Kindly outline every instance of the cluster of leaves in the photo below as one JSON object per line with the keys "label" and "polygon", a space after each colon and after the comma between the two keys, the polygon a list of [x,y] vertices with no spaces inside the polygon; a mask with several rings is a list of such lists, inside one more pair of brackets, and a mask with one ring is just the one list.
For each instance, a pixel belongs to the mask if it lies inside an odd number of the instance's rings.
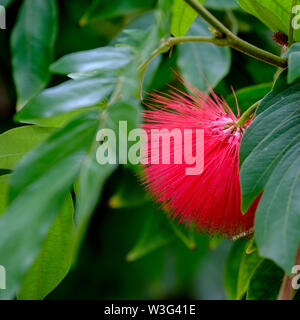
{"label": "cluster of leaves", "polygon": [[[170,36],[199,35],[211,35],[208,26],[183,0],[115,1],[92,1],[79,21],[80,25],[120,20],[126,26],[103,47],[64,55],[54,62],[60,33],[58,4],[56,0],[24,0],[19,3],[1,0],[0,3],[10,9],[10,5],[18,7],[18,15],[10,37],[12,67],[17,96],[17,111],[13,120],[22,125],[0,135],[0,168],[8,173],[0,175],[0,264],[7,268],[7,290],[0,292],[0,298],[43,299],[61,282],[75,262],[91,219],[106,183],[118,169],[117,165],[100,166],[96,161],[97,131],[102,128],[112,128],[118,133],[119,120],[127,120],[129,130],[139,126],[142,107],[139,97],[144,90],[163,89],[166,83],[176,80],[170,68],[178,69],[189,82],[203,91],[207,86],[202,73],[213,87],[233,104],[235,98],[230,93],[230,83],[238,84],[237,94],[242,111],[261,99],[272,89],[259,106],[258,115],[244,137],[241,150],[241,176],[243,196],[243,209],[247,209],[256,196],[265,190],[257,213],[255,241],[238,241],[233,245],[226,268],[225,281],[229,298],[275,298],[279,288],[283,271],[274,262],[286,272],[290,273],[300,238],[299,177],[300,164],[298,99],[300,68],[298,57],[300,48],[296,42],[287,53],[290,66],[287,72],[282,74],[273,89],[271,82],[275,69],[239,55],[233,61],[231,48],[220,48],[210,43],[187,43],[153,60],[142,77],[138,69],[160,45],[161,40]],[[208,248],[208,241],[194,235],[192,230],[181,228],[162,214],[151,202],[147,194],[136,186],[136,180],[132,181],[132,176],[139,173],[139,167],[128,165],[129,176],[109,199],[110,208],[136,208],[143,213],[143,223],[137,243],[127,255],[127,261],[135,261],[156,249],[179,239],[192,251],[198,246]],[[261,35],[265,48],[276,51],[265,28],[242,11],[242,7],[274,30],[288,33],[290,1],[244,0],[205,0],[199,1],[230,25],[237,25],[241,32],[255,34],[255,42]],[[217,247],[220,241],[211,239],[210,247]],[[58,84],[53,82],[47,89],[52,78],[60,80]],[[295,41],[299,37],[295,31]]]}

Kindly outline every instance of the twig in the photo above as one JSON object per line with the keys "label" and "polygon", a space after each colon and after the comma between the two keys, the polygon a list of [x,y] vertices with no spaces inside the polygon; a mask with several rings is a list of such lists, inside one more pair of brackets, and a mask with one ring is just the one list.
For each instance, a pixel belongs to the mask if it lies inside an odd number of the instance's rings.
{"label": "twig", "polygon": [[287,58],[282,58],[262,49],[259,48],[241,39],[234,34],[196,0],[183,0],[196,11],[199,15],[203,19],[212,27],[217,31],[223,35],[227,42],[227,45],[243,53],[270,64],[283,68],[287,67]]}
{"label": "twig", "polygon": [[150,57],[139,66],[140,78],[140,88],[139,92],[141,93],[144,76],[147,68],[153,59],[158,55],[166,52],[175,45],[187,42],[209,42],[221,47],[229,46],[237,50],[264,62],[271,64],[280,68],[286,68],[288,63],[287,58],[282,58],[255,46],[241,39],[226,27],[196,0],[183,0],[195,10],[208,24],[212,26],[214,30],[214,37],[193,36],[175,37],[171,37],[167,39],[163,39],[160,46],[150,55]]}
{"label": "twig", "polygon": [[226,46],[227,44],[226,40],[213,37],[193,36],[186,36],[184,37],[171,37],[167,39],[163,39],[159,48],[158,48],[152,53],[148,59],[139,66],[139,71],[141,72],[146,69],[150,62],[158,55],[162,53],[166,52],[172,47],[175,45],[180,44],[187,42],[205,42],[214,43],[215,45],[222,46]]}
{"label": "twig", "polygon": [[140,73],[140,81],[139,90],[140,96],[142,93],[142,89],[143,81],[147,68],[153,59],[160,54],[167,52],[167,51],[175,45],[180,44],[187,42],[205,42],[214,43],[215,45],[222,46],[226,46],[227,44],[225,40],[226,39],[220,39],[216,37],[191,36],[187,36],[183,37],[171,37],[167,39],[163,39],[159,48],[158,48],[151,54],[149,58],[140,65],[138,69]]}

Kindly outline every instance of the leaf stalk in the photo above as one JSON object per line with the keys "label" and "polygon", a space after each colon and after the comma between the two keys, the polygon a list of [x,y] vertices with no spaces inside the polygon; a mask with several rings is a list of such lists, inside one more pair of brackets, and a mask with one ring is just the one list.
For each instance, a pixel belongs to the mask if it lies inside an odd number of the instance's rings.
{"label": "leaf stalk", "polygon": [[258,101],[245,111],[236,123],[236,126],[241,127],[242,127],[246,124],[245,123],[251,116],[256,110],[258,107],[261,101],[260,99],[259,101]]}
{"label": "leaf stalk", "polygon": [[196,0],[183,0],[192,8],[198,13],[198,15],[217,31],[223,35],[223,38],[225,38],[228,46],[254,58],[255,58],[269,64],[282,68],[286,68],[288,64],[287,58],[282,58],[276,55],[255,46],[241,39],[233,33],[225,26]]}

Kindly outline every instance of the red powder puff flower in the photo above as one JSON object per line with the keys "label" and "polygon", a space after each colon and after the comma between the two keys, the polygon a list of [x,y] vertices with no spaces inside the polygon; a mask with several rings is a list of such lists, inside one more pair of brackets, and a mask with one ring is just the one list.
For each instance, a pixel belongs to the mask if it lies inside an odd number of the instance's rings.
{"label": "red powder puff flower", "polygon": [[[236,124],[238,119],[224,100],[219,98],[211,89],[211,97],[190,86],[191,95],[173,89],[167,94],[156,93],[149,96],[147,105],[151,109],[144,112],[144,123],[142,127],[147,133],[148,138],[147,149],[148,157],[145,172],[144,182],[155,200],[163,205],[161,206],[181,222],[192,224],[202,232],[212,234],[225,235],[229,237],[246,236],[253,230],[255,212],[258,204],[259,198],[253,203],[246,214],[241,214],[241,194],[239,176],[239,148],[243,133],[252,120],[248,120],[242,127]],[[202,173],[197,175],[186,175],[186,169],[188,165],[183,158],[179,160],[177,150],[179,145],[184,149],[194,154],[199,143],[204,145],[204,168]],[[180,130],[183,138],[185,129],[194,130],[189,140],[183,140],[179,143],[171,139],[170,148],[161,148],[161,142],[173,129]],[[195,141],[195,129],[204,129],[203,141]],[[160,131],[160,139],[153,139],[150,133]],[[167,158],[172,160],[168,163],[162,162]]]}

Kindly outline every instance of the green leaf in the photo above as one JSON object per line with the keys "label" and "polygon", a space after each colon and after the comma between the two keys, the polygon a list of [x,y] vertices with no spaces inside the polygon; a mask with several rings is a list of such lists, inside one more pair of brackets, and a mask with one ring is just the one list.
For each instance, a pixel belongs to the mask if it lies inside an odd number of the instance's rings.
{"label": "green leaf", "polygon": [[[117,137],[117,143],[118,147],[116,157],[121,161],[117,162],[120,164],[124,164],[131,169],[135,170],[139,164],[134,164],[129,161],[129,152],[131,148],[135,143],[139,142],[138,137],[135,141],[129,142],[131,141],[126,142],[126,139],[129,135],[130,131],[140,128],[141,118],[141,106],[139,102],[135,99],[130,101],[124,101],[120,100],[114,103],[108,107],[105,111],[103,115],[104,119],[106,125],[105,128],[112,129],[116,133]],[[127,130],[119,125],[121,121],[126,121]],[[121,148],[124,149],[122,153],[120,152]],[[125,152],[127,149],[127,155]]]}
{"label": "green leaf", "polygon": [[255,239],[253,236],[249,241],[249,242],[246,249],[246,253],[249,254],[250,254],[258,250],[257,245],[255,241]]}
{"label": "green leaf", "polygon": [[[237,91],[236,90],[236,94],[241,114],[244,112],[255,103],[260,100],[268,93],[269,93],[272,87],[272,83],[264,83],[243,88]],[[227,97],[226,101],[233,111],[237,114],[237,111],[235,98],[233,94],[231,94],[231,95]]]}
{"label": "green leaf", "polygon": [[262,263],[263,259],[264,258],[260,257],[257,250],[250,253],[247,252],[247,245],[242,256],[238,276],[237,295],[237,299],[242,299],[242,298],[248,289],[249,284],[252,277],[255,272],[261,263]]}
{"label": "green leaf", "polygon": [[43,243],[39,254],[34,263],[25,276],[22,282],[22,286],[17,298],[20,300],[40,300],[45,298],[64,278],[69,271],[72,262],[73,250],[74,223],[73,216],[74,209],[71,195],[69,195],[53,223]]}
{"label": "green leaf", "polygon": [[205,5],[208,9],[219,10],[230,10],[239,9],[240,7],[237,1],[238,0],[206,0]]}
{"label": "green leaf", "polygon": [[90,107],[85,107],[81,108],[65,113],[60,114],[45,118],[38,118],[27,121],[29,122],[40,127],[51,128],[56,128],[63,127],[68,123],[74,119],[87,112],[87,111],[91,111],[100,112],[98,111],[105,107],[105,101],[102,102],[104,103],[98,103],[100,104]]}
{"label": "green leaf", "polygon": [[228,297],[228,299],[233,300],[237,299],[238,277],[240,266],[241,261],[246,247],[247,247],[248,241],[244,240],[236,240],[232,245],[231,249],[225,263],[224,280],[225,289]]}
{"label": "green leaf", "polygon": [[[75,217],[78,230],[77,245],[79,247],[84,234],[88,225],[92,213],[99,200],[104,184],[107,179],[114,171],[117,167],[117,164],[99,164],[96,156],[99,143],[95,140],[89,152],[86,156],[82,164],[76,189],[77,198],[76,209],[76,215]],[[128,102],[122,101],[120,100],[108,106],[102,113],[98,130],[99,129],[112,129],[116,135],[118,146],[122,143],[119,139],[119,134],[125,137],[126,134],[131,130],[138,128],[140,124],[140,104],[135,100]],[[128,132],[119,132],[119,121],[126,121]],[[124,149],[127,153],[128,149],[124,145]]]}
{"label": "green leaf", "polygon": [[[126,101],[120,100],[113,103],[107,107],[104,111],[102,115],[102,119],[101,128],[106,128],[113,129],[118,137],[120,137],[124,134],[128,134],[130,130],[134,129],[139,128],[141,121],[141,116],[140,114],[142,110],[139,101],[135,99]],[[127,121],[127,132],[119,131],[120,127],[119,128],[120,121]]]}
{"label": "green leaf", "polygon": [[79,226],[83,220],[92,213],[98,201],[103,188],[105,182],[108,178],[114,171],[118,166],[110,164],[105,165],[101,165],[97,162],[96,157],[96,149],[92,148],[90,154],[89,152],[84,160],[81,168],[78,182],[77,193],[76,221]]}
{"label": "green leaf", "polygon": [[[165,33],[161,33],[159,26],[155,24],[148,30],[141,30],[131,29],[125,30],[119,35],[115,41],[117,43],[120,45],[126,45],[130,44],[131,48],[134,49],[134,56],[131,63],[123,70],[118,79],[118,83],[117,90],[122,93],[122,99],[126,100],[126,99],[138,96],[140,94],[142,95],[143,90],[141,81],[143,81],[137,71],[138,67],[148,59],[152,53],[160,44],[160,40],[164,37]],[[155,16],[157,16],[160,10],[155,10]]]}
{"label": "green leaf", "polygon": [[0,292],[0,299],[11,299],[19,290],[24,276],[36,258],[51,225],[65,199],[67,193],[76,179],[87,149],[94,138],[98,127],[99,114],[90,112],[71,122],[64,128],[55,132],[52,136],[21,160],[15,170],[11,180],[8,209],[0,219],[0,263],[8,270],[7,277],[7,290]]}
{"label": "green leaf", "polygon": [[289,95],[289,91],[288,90],[291,86],[288,84],[287,79],[287,70],[285,70],[280,73],[275,82],[273,86],[271,91],[266,95],[259,105],[258,109],[256,111],[256,115],[258,115],[266,110],[271,105],[275,102],[276,104],[277,99],[280,94],[282,94],[284,98]]}
{"label": "green leaf", "polygon": [[145,217],[145,222],[139,238],[133,249],[128,253],[126,257],[127,261],[132,262],[137,260],[148,254],[153,251],[168,244],[175,239],[174,234],[171,229],[169,224],[162,212],[155,210],[151,206],[143,206],[143,213]]}
{"label": "green leaf", "polygon": [[172,228],[175,233],[175,234],[183,243],[189,250],[197,250],[197,245],[195,241],[194,235],[194,231],[193,226],[191,226],[187,227],[179,224],[178,223],[177,221],[174,221],[169,218],[168,219],[169,223],[170,223]]}
{"label": "green leaf", "polygon": [[[127,28],[121,32],[119,36],[113,41],[114,44],[126,46],[130,46],[134,51],[135,55],[133,59],[133,64],[136,64],[136,68],[141,64],[145,62],[151,55],[160,45],[162,39],[170,36],[169,25],[170,16],[170,12],[169,8],[171,0],[164,0],[158,2],[156,9],[150,14],[151,19],[150,23],[145,23],[148,19],[149,14],[145,14],[140,17],[141,23],[135,22]],[[133,75],[133,69],[130,75],[131,79]],[[135,69],[134,73],[137,74]]]}
{"label": "green leaf", "polygon": [[[179,54],[178,65],[183,76],[186,80],[200,90],[208,90],[205,76],[211,86],[214,87],[226,76],[229,71],[231,63],[231,52],[229,48],[221,48],[209,43],[187,43],[178,47]],[[210,34],[207,24],[199,18],[194,22],[187,35],[192,35],[209,36]]]}
{"label": "green leaf", "polygon": [[284,275],[283,271],[270,260],[264,260],[257,269],[250,282],[249,287],[247,294],[247,300],[276,300],[278,293],[280,289],[282,280]]}
{"label": "green leaf", "polygon": [[224,238],[218,235],[216,235],[212,237],[209,241],[209,249],[212,251],[216,250],[222,242],[223,242]]}
{"label": "green leaf", "polygon": [[[117,143],[120,144],[124,143],[130,131],[139,128],[141,121],[141,106],[138,100],[134,99],[126,101],[120,100],[113,103],[106,108],[102,114],[101,119],[100,129],[104,128],[108,129],[112,129],[115,133],[117,138]],[[120,121],[125,121],[127,129],[120,126]],[[124,148],[127,150],[132,143],[128,143],[128,148]],[[122,141],[119,141],[119,138],[122,138]]]}
{"label": "green leaf", "polygon": [[300,78],[300,43],[297,43],[293,44],[287,53],[288,59],[288,83],[290,84]]}
{"label": "green leaf", "polygon": [[97,161],[95,155],[96,151],[93,146],[91,150],[83,160],[76,186],[76,199],[75,222],[76,225],[74,251],[75,259],[78,254],[88,227],[93,212],[100,198],[106,181],[112,173],[116,170],[117,166],[108,164],[106,165],[100,165]]}
{"label": "green leaf", "polygon": [[32,149],[46,139],[54,130],[50,128],[42,128],[35,126],[25,126],[12,129],[0,135],[0,169],[13,169],[19,160]]}
{"label": "green leaf", "polygon": [[134,13],[153,8],[157,1],[155,0],[139,1],[141,0],[133,0],[129,1],[125,0],[117,0],[113,1],[105,0],[93,0],[93,1],[88,10],[81,19],[80,22],[81,26],[91,22],[95,20],[102,19],[111,18],[120,16]]}
{"label": "green leaf", "polygon": [[55,0],[46,0],[37,2],[34,0],[28,0],[23,2],[17,21],[12,34],[11,42],[13,73],[16,86],[18,99],[16,108],[20,109],[31,99],[37,94],[47,85],[50,78],[49,65],[52,63],[54,47],[57,33],[57,9]]}
{"label": "green leaf", "polygon": [[294,53],[289,56],[289,69],[288,82],[291,83],[300,78],[300,50],[298,53]]}
{"label": "green leaf", "polygon": [[116,209],[129,208],[140,206],[148,200],[149,200],[144,190],[139,182],[136,177],[132,172],[128,170],[124,170],[124,173],[121,175],[116,191],[109,200],[108,204],[110,208]]}
{"label": "green leaf", "polygon": [[96,73],[102,71],[112,71],[120,69],[124,67],[131,61],[132,57],[132,50],[126,47],[101,47],[101,48],[69,54],[61,58],[57,61],[51,65],[50,69],[53,73],[64,74],[64,75],[85,73],[94,72]]}
{"label": "green leaf", "polygon": [[15,119],[21,122],[32,123],[34,120],[42,118],[49,118],[61,114],[70,112],[80,108],[92,106],[100,102],[112,93],[115,83],[115,77],[107,75],[105,77],[80,80],[71,80],[52,88],[45,90],[27,104],[20,112],[16,114]]}
{"label": "green leaf", "polygon": [[[197,14],[194,9],[193,9],[187,4],[182,0],[174,0],[172,8],[171,32],[175,37],[185,36],[185,35],[196,18]],[[206,0],[199,0],[199,3],[204,4]]]}
{"label": "green leaf", "polygon": [[7,206],[8,193],[9,187],[9,181],[11,177],[11,175],[10,174],[6,175],[0,176],[0,216],[3,214]]}
{"label": "green leaf", "polygon": [[[256,237],[259,248],[262,255],[273,260],[287,272],[285,273],[291,273],[295,262],[296,253],[300,242],[300,201],[299,197],[300,187],[300,144],[298,138],[298,143],[287,153],[284,156],[278,164],[265,188],[264,194],[262,198],[256,214],[255,229],[256,227]],[[299,126],[298,128],[298,136],[299,134]]]}
{"label": "green leaf", "polygon": [[[110,100],[110,104],[111,103],[117,100],[129,101],[133,99],[138,96],[139,82],[140,81],[139,74],[137,71],[137,65],[136,61],[132,61],[120,74],[117,80],[117,84],[113,94]],[[135,105],[136,107],[136,103],[132,103]]]}
{"label": "green leaf", "polygon": [[197,245],[194,236],[194,231],[192,226],[188,228],[182,225],[179,225],[169,217],[165,213],[149,203],[145,203],[141,209],[145,218],[144,228],[143,228],[139,238],[133,249],[127,255],[126,259],[131,262],[139,259],[157,249],[166,245],[175,240],[180,240],[188,249],[193,250],[197,250]]}
{"label": "green leaf", "polygon": [[270,28],[274,31],[280,31],[288,35],[289,31],[289,26],[291,6],[291,0],[237,0],[243,9],[255,16]]}
{"label": "green leaf", "polygon": [[[297,195],[299,190],[300,146],[299,142],[300,134],[300,109],[299,105],[300,93],[299,83],[287,88],[284,80],[280,78],[278,83],[270,94],[264,99],[259,107],[257,116],[246,131],[241,144],[240,153],[241,169],[240,173],[242,193],[242,208],[244,213],[256,197],[264,190],[256,215],[255,228],[255,235],[260,255],[272,259],[288,273],[291,272],[300,238],[300,229],[299,200]],[[286,77],[284,73],[282,78]]]}
{"label": "green leaf", "polygon": [[[258,113],[261,107],[266,109],[263,112],[259,113],[246,131],[241,143],[240,152],[240,159],[241,169],[240,174],[241,178],[242,198],[242,209],[245,213],[254,200],[263,190],[275,167],[284,155],[298,140],[300,108],[298,103],[300,95],[299,90],[299,85],[295,85],[279,94],[275,97],[266,105],[263,101],[258,110]],[[270,99],[267,95],[266,99]]]}

